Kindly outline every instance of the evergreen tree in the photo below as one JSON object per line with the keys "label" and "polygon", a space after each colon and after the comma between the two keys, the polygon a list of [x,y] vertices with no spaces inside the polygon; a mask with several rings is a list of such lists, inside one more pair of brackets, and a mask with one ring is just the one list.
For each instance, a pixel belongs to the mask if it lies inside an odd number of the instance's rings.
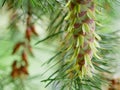
{"label": "evergreen tree", "polygon": [[[38,87],[34,84],[33,86],[32,82],[36,79],[41,83],[45,83],[46,85],[45,87],[51,88],[51,90],[105,90],[106,87],[110,89],[109,87],[111,84],[112,78],[111,78],[114,73],[117,60],[114,56],[119,53],[119,30],[109,27],[113,20],[119,16],[119,12],[117,10],[116,6],[119,7],[117,4],[119,4],[119,0],[1,0],[1,10],[5,11],[5,14],[7,14],[9,24],[7,24],[5,30],[1,34],[1,38],[0,40],[3,51],[0,52],[1,56],[2,63],[0,64],[1,70],[1,75],[0,79],[1,81],[0,86],[0,90],[9,90],[7,89],[14,90],[43,90],[43,87]],[[40,60],[36,61],[34,60],[39,52],[43,52],[45,51],[50,52],[53,56],[47,60]],[[37,62],[40,68],[46,67],[40,72],[35,75],[31,75],[35,69],[30,68],[33,63]],[[42,27],[41,29],[37,28],[38,26]],[[47,75],[47,78],[45,77],[47,73],[51,75]],[[52,49],[54,51],[48,51]],[[40,57],[36,59],[41,59]]]}

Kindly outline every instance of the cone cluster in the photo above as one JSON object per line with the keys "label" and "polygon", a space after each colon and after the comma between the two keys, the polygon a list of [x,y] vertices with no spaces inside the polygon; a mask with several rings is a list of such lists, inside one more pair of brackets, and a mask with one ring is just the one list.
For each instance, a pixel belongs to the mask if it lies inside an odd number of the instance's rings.
{"label": "cone cluster", "polygon": [[69,24],[67,30],[64,42],[65,44],[66,54],[68,55],[69,52],[73,53],[69,55],[70,56],[66,58],[66,62],[69,66],[70,68],[66,70],[66,72],[70,78],[77,77],[79,77],[81,79],[86,75],[91,77],[92,76],[92,72],[96,71],[95,70],[92,61],[92,59],[95,55],[95,57],[100,58],[97,54],[98,50],[96,49],[100,47],[97,41],[101,39],[97,33],[96,35],[95,28],[95,5],[94,0],[69,0],[66,6],[68,9],[68,13],[65,19]]}
{"label": "cone cluster", "polygon": [[34,24],[31,24],[31,15],[28,15],[26,22],[27,21],[26,25],[27,23],[25,34],[25,41],[16,43],[16,45],[14,46],[12,54],[16,54],[18,51],[21,52],[21,60],[19,63],[16,59],[13,63],[12,65],[12,69],[11,76],[14,78],[23,76],[21,77],[23,77],[29,74],[28,71],[28,54],[31,53],[29,54],[33,55],[32,47],[31,47],[30,43],[32,36],[33,33],[34,35],[38,36],[38,32],[37,34]]}

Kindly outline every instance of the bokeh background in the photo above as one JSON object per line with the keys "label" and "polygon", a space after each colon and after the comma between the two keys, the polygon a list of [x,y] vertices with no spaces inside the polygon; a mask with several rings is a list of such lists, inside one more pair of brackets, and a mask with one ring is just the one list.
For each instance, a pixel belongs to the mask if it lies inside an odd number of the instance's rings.
{"label": "bokeh background", "polygon": [[[44,63],[47,61],[51,58],[56,54],[55,49],[56,51],[56,45],[57,47],[58,43],[51,41],[51,45],[46,42],[35,45],[36,41],[38,41],[45,38],[47,34],[46,31],[46,29],[48,25],[49,20],[45,17],[43,17],[43,21],[39,20],[35,23],[36,29],[39,34],[39,37],[33,37],[31,44],[32,44],[34,55],[34,57],[30,56],[29,57],[29,78],[28,76],[26,80],[19,80],[13,81],[10,76],[12,62],[16,59],[18,59],[21,57],[18,55],[12,55],[11,53],[15,43],[23,38],[22,32],[23,33],[24,33],[25,27],[24,28],[24,23],[20,22],[17,23],[17,24],[20,28],[16,30],[10,31],[12,30],[8,28],[10,20],[9,18],[11,11],[7,11],[5,6],[2,8],[0,8],[0,90],[40,90],[51,90],[55,89],[56,90],[53,85],[51,85],[47,87],[45,87],[46,83],[42,82],[41,81],[45,79],[60,66],[56,66],[51,69],[48,69],[51,67],[47,64]],[[110,31],[119,31],[120,29],[120,6],[118,5],[114,5],[114,10],[113,12],[109,12],[109,16],[105,16],[109,18],[102,20],[106,22],[110,20],[111,21],[108,25],[107,23],[105,27],[106,29]],[[111,67],[111,70],[115,71],[115,74],[111,76],[114,78],[120,78],[120,56],[120,48],[118,49],[117,47],[118,54],[111,54],[116,58],[116,62],[112,62],[115,63],[115,67]],[[108,31],[105,30],[104,28],[103,33]],[[54,65],[56,62],[52,63],[50,63]],[[120,35],[120,32],[118,32],[118,35]],[[113,45],[113,49],[117,49],[114,47]],[[0,4],[2,4],[1,2],[0,0]],[[110,44],[112,44],[111,42]]]}

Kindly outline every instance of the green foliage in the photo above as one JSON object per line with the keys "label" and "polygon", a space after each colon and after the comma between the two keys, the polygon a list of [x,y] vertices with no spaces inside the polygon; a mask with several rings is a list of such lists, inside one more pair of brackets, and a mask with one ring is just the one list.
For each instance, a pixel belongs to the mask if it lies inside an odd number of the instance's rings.
{"label": "green foliage", "polygon": [[[95,5],[95,13],[91,9],[87,9],[84,5],[78,3],[78,0],[21,0],[0,0],[1,9],[7,8],[5,9],[9,14],[9,21],[8,19],[9,24],[6,31],[4,35],[0,37],[0,44],[1,42],[0,49],[1,49],[0,54],[1,58],[0,65],[1,70],[0,73],[0,82],[1,80],[0,86],[0,90],[6,90],[9,88],[12,90],[44,90],[41,88],[37,88],[38,86],[32,83],[37,79],[40,83],[37,84],[45,83],[47,85],[44,87],[50,87],[50,83],[53,88],[51,90],[101,90],[102,86],[108,85],[109,77],[105,74],[114,74],[115,69],[114,65],[116,64],[116,57],[112,57],[116,54],[118,54],[119,46],[119,31],[109,27],[113,20],[120,16],[115,14],[119,12],[115,7],[119,0],[93,0]],[[48,69],[43,69],[43,71],[35,75],[31,75],[34,69],[31,70],[30,75],[25,78],[17,78],[15,79],[10,76],[11,70],[11,64],[13,63],[13,59],[20,59],[20,53],[17,53],[17,55],[11,55],[13,49],[16,42],[23,41],[27,42],[24,37],[26,25],[26,17],[29,16],[29,11],[28,6],[30,7],[30,11],[32,19],[32,24],[39,24],[40,21],[44,24],[42,29],[45,33],[44,37],[37,38],[33,36],[33,38],[30,43],[34,50],[39,53],[41,51],[42,53],[46,51],[54,56],[51,56],[47,61],[43,60],[39,60],[42,56],[38,58],[37,57],[38,61],[32,61],[32,63],[37,62],[39,67],[40,68],[45,67]],[[82,65],[84,62],[85,64],[80,66],[78,58],[79,52],[84,55],[79,58],[84,58],[85,62],[81,61]],[[79,14],[85,8],[86,12],[85,17],[76,17],[76,13]],[[94,41],[89,42],[86,52],[84,45],[88,39],[92,39],[94,38]],[[89,24],[84,21],[86,18],[93,19],[94,24]],[[96,25],[96,30],[91,32],[91,26],[93,26]],[[31,55],[29,55],[29,59],[35,59]],[[92,54],[91,56],[88,49],[92,50]],[[50,74],[49,75],[46,80],[46,73]],[[53,52],[49,50],[53,47]],[[83,19],[84,23],[81,23]],[[44,48],[46,50],[40,50]],[[83,54],[84,52],[88,54]],[[18,60],[19,64],[21,62]],[[41,62],[43,64],[41,67]],[[87,35],[85,36],[85,32]],[[41,49],[39,50],[39,46]],[[36,56],[36,52],[35,54],[34,56]],[[31,60],[28,61],[31,62]]]}

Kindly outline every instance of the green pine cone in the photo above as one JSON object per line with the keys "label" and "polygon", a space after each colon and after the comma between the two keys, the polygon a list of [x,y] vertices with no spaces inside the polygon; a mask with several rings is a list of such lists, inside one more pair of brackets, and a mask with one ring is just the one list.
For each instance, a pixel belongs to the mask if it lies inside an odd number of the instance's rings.
{"label": "green pine cone", "polygon": [[67,58],[66,63],[71,66],[70,67],[66,72],[67,73],[69,78],[73,78],[78,77],[81,79],[86,75],[91,77],[92,75],[91,71],[92,72],[96,71],[95,70],[93,66],[92,61],[93,56],[97,56],[95,57],[100,58],[97,54],[97,47],[100,47],[97,41],[101,39],[96,33],[95,30],[95,5],[94,0],[81,0],[83,1],[77,0],[71,0],[67,3],[66,7],[68,7],[68,14],[65,19],[69,24],[67,31],[67,33],[65,37],[65,42],[64,40],[66,51],[66,55],[69,52],[73,53],[68,57]]}

